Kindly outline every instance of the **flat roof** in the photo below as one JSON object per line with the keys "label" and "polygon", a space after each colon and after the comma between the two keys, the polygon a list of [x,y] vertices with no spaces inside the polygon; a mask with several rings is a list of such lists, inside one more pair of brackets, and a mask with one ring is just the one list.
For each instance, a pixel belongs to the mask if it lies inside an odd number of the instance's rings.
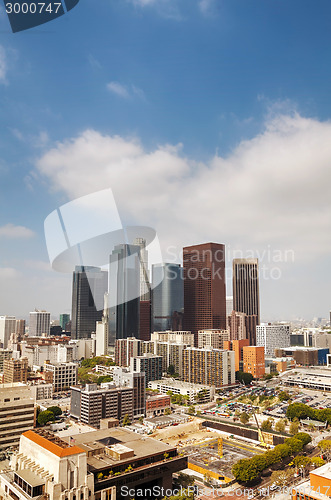
{"label": "flat roof", "polygon": [[45,479],[36,474],[35,472],[29,469],[21,469],[17,471],[14,472],[20,477],[31,486],[33,487],[45,484]]}
{"label": "flat roof", "polygon": [[49,433],[44,433],[44,436],[34,431],[25,431],[22,435],[36,444],[57,456],[61,458],[66,456],[75,455],[80,453],[84,453],[83,449],[76,446],[71,446],[67,443],[59,438]]}

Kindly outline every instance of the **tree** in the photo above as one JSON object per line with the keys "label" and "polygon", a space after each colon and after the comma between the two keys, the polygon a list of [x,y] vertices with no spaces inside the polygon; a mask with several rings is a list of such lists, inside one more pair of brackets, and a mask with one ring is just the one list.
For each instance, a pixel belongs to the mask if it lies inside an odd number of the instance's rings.
{"label": "tree", "polygon": [[289,480],[293,474],[293,472],[291,469],[290,469],[275,471],[271,474],[271,478],[272,484],[276,484],[275,485],[283,488],[288,485]]}
{"label": "tree", "polygon": [[193,415],[195,414],[195,410],[194,406],[190,406],[188,409],[188,413],[189,415]]}
{"label": "tree", "polygon": [[41,411],[38,416],[37,420],[39,425],[44,426],[42,425],[46,425],[49,422],[54,420],[54,415],[51,411],[45,410],[47,411]]}
{"label": "tree", "polygon": [[322,458],[318,457],[313,457],[311,460],[312,465],[316,468],[319,467],[320,467],[325,464],[325,462]]}
{"label": "tree", "polygon": [[289,428],[289,433],[293,435],[296,435],[298,432],[300,426],[300,422],[298,422],[292,421]]}
{"label": "tree", "polygon": [[278,397],[281,402],[288,401],[291,399],[290,395],[285,391],[281,391],[278,396]]}
{"label": "tree", "polygon": [[296,468],[297,469],[307,469],[311,463],[311,459],[308,457],[300,455],[297,455],[293,460],[293,464]]}
{"label": "tree", "polygon": [[126,415],[124,416],[122,425],[125,426],[131,425],[131,421],[129,416],[128,414],[124,414]]}
{"label": "tree", "polygon": [[256,465],[252,464],[250,459],[240,459],[232,468],[232,473],[236,480],[244,483],[248,483],[253,481],[259,477],[260,473],[257,469]]}
{"label": "tree", "polygon": [[167,369],[167,371],[168,375],[172,376],[174,375],[176,371],[175,370],[175,366],[173,365],[169,365]]}
{"label": "tree", "polygon": [[277,432],[284,433],[285,431],[285,423],[284,419],[280,419],[282,420],[277,421],[275,425],[275,429]]}
{"label": "tree", "polygon": [[165,408],[165,413],[164,411],[165,415],[170,415],[171,413],[171,409],[169,408]]}
{"label": "tree", "polygon": [[282,459],[287,457],[291,455],[291,449],[287,444],[283,443],[276,446],[272,451],[276,450],[279,452]]}
{"label": "tree", "polygon": [[193,477],[190,475],[180,472],[178,476],[178,482],[183,488],[184,489],[188,488],[190,486],[194,485],[195,481],[194,477]]}
{"label": "tree", "polygon": [[328,463],[331,459],[331,441],[326,439],[323,440],[321,440],[318,444],[318,446],[322,453],[325,457]]}
{"label": "tree", "polygon": [[242,424],[247,424],[250,419],[250,417],[246,412],[242,412],[240,416],[240,420]]}
{"label": "tree", "polygon": [[303,447],[303,445],[302,441],[293,437],[291,438],[286,439],[284,443],[288,445],[289,446],[291,450],[291,454],[294,454],[299,452],[302,451]]}
{"label": "tree", "polygon": [[315,414],[314,409],[302,403],[293,403],[288,406],[286,414],[286,417],[293,421],[294,418],[303,419],[309,418],[313,419],[315,418]]}
{"label": "tree", "polygon": [[236,374],[236,380],[238,380],[240,382],[246,384],[244,385],[249,385],[252,381],[254,377],[253,376],[252,374],[243,372],[241,371],[237,371]]}
{"label": "tree", "polygon": [[47,410],[52,412],[54,416],[58,416],[62,415],[62,411],[60,407],[56,406],[52,406],[47,409]]}
{"label": "tree", "polygon": [[299,433],[298,433],[294,436],[296,440],[297,439],[301,440],[303,444],[303,446],[305,446],[311,442],[312,440],[311,436],[308,433],[302,432]]}
{"label": "tree", "polygon": [[270,418],[264,420],[261,425],[261,430],[264,431],[268,431],[272,430],[273,422],[274,421]]}

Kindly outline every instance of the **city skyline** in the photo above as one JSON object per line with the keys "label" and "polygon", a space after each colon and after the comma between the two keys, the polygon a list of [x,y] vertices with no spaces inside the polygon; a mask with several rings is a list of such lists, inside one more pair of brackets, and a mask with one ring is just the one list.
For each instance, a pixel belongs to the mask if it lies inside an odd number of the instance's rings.
{"label": "city skyline", "polygon": [[6,15],[0,15],[1,156],[0,175],[2,190],[0,226],[0,313],[24,318],[35,308],[51,310],[53,315],[70,312],[70,275],[52,272],[47,255],[42,225],[47,216],[65,203],[106,188],[112,189],[123,224],[153,227],[157,233],[163,252],[163,261],[179,263],[182,247],[217,240],[225,244],[229,258],[258,258],[260,265],[260,288],[262,320],[327,317],[330,309],[329,289],[331,240],[330,225],[330,208],[331,102],[329,95],[331,69],[327,63],[331,37],[327,20],[331,14],[331,4],[322,1],[318,9],[305,0],[266,2],[259,0],[228,2],[208,0],[117,0],[97,3],[88,0],[79,3],[72,13],[28,32],[11,33]]}

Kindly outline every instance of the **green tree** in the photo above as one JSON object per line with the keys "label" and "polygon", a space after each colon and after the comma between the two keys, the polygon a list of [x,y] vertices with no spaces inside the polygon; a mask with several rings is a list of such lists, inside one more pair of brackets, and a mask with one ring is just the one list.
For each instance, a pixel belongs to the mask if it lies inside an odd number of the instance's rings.
{"label": "green tree", "polygon": [[253,376],[252,374],[243,372],[241,371],[237,371],[236,374],[236,380],[238,380],[240,382],[246,384],[244,385],[249,385],[252,381],[254,377]]}
{"label": "green tree", "polygon": [[311,463],[311,459],[308,457],[301,455],[297,455],[293,460],[293,465],[298,469],[307,469],[308,467]]}
{"label": "green tree", "polygon": [[193,477],[190,475],[180,472],[178,476],[178,482],[183,488],[184,489],[188,488],[190,486],[194,485],[195,481],[194,477]]}
{"label": "green tree", "polygon": [[240,420],[242,424],[247,424],[249,422],[250,418],[250,417],[246,412],[242,412],[240,416]]}
{"label": "green tree", "polygon": [[291,450],[291,454],[295,454],[303,450],[303,444],[301,440],[297,439],[294,437],[293,437],[291,438],[286,439],[284,443],[288,445],[289,446]]}
{"label": "green tree", "polygon": [[293,435],[296,435],[298,433],[300,426],[300,422],[298,422],[292,421],[289,428],[289,433]]}
{"label": "green tree", "polygon": [[269,418],[265,420],[261,423],[261,430],[264,431],[268,431],[272,430],[273,424],[273,422],[271,418]]}
{"label": "green tree", "polygon": [[164,413],[166,414],[164,415],[170,415],[172,413],[170,408],[166,408]]}
{"label": "green tree", "polygon": [[47,410],[52,412],[54,416],[58,416],[62,415],[62,411],[60,407],[56,406],[52,406],[47,409]]}
{"label": "green tree", "polygon": [[298,433],[294,436],[296,440],[297,439],[301,440],[303,444],[303,446],[305,446],[311,442],[312,440],[311,436],[308,433],[302,432],[299,433]]}
{"label": "green tree", "polygon": [[169,365],[167,369],[167,371],[168,375],[173,376],[174,376],[175,372],[176,372],[175,370],[175,366],[173,365]]}
{"label": "green tree", "polygon": [[111,382],[113,379],[113,377],[109,375],[102,375],[97,378],[97,382],[96,382],[99,386],[102,382],[103,383]]}
{"label": "green tree", "polygon": [[54,415],[51,411],[45,410],[47,411],[41,411],[38,416],[37,420],[39,425],[44,426],[42,425],[46,425],[49,422],[54,420]]}
{"label": "green tree", "polygon": [[318,457],[313,457],[311,460],[312,465],[316,468],[319,467],[320,467],[325,464],[325,462],[322,458]]}
{"label": "green tree", "polygon": [[309,417],[310,419],[314,419],[315,418],[315,414],[314,410],[310,407],[302,403],[293,403],[288,406],[286,414],[286,417],[292,420],[295,418],[301,419],[305,419]]}
{"label": "green tree", "polygon": [[281,419],[277,421],[275,425],[275,429],[277,432],[284,433],[285,431],[285,423],[284,419]]}
{"label": "green tree", "polygon": [[126,415],[124,416],[122,425],[125,426],[131,425],[131,421],[129,416],[128,414],[124,414]]}
{"label": "green tree", "polygon": [[189,415],[193,415],[195,414],[195,410],[194,406],[190,406],[188,409],[188,413]]}
{"label": "green tree", "polygon": [[257,468],[256,465],[252,464],[250,459],[240,459],[232,468],[232,473],[237,481],[245,483],[248,483],[253,481],[259,477],[260,473]]}
{"label": "green tree", "polygon": [[288,401],[292,398],[291,397],[288,393],[289,392],[283,391],[281,391],[278,396],[278,397],[281,402]]}
{"label": "green tree", "polygon": [[331,459],[331,440],[323,439],[325,440],[321,440],[318,444],[318,446],[322,453],[325,457],[328,463]]}

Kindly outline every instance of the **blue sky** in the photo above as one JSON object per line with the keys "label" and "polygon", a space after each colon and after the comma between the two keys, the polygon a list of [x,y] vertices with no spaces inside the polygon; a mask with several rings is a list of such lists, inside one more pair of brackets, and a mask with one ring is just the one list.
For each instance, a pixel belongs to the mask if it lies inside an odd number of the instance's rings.
{"label": "blue sky", "polygon": [[[327,316],[331,305],[329,298],[330,268],[330,166],[331,161],[330,28],[331,7],[329,1],[280,0],[81,0],[78,6],[61,18],[29,31],[12,34],[3,9],[0,15],[0,177],[1,181],[0,214],[0,313],[25,317],[34,307],[50,309],[53,315],[70,311],[71,293],[70,277],[50,271],[43,232],[43,222],[50,212],[68,201],[105,187],[112,187],[124,222],[156,227],[167,260],[167,247],[177,245],[179,257],[182,245],[211,241],[224,243],[230,248],[262,254],[268,247],[280,252],[282,263],[268,262],[268,268],[280,267],[280,278],[261,280],[263,319]],[[294,252],[293,262],[285,262],[284,252],[290,249]]]}

